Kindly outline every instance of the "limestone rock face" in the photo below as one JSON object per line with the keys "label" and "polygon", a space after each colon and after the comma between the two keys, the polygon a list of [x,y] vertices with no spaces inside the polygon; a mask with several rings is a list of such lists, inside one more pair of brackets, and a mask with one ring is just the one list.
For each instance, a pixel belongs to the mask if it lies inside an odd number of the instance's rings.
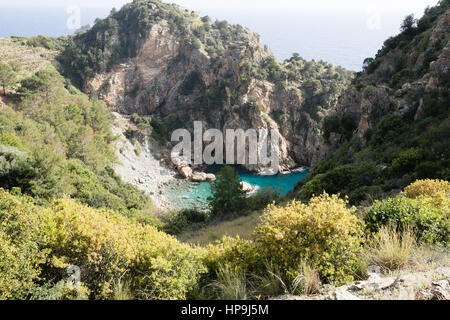
{"label": "limestone rock face", "polygon": [[[281,137],[279,157],[279,167],[275,171],[286,171],[301,165],[313,165],[323,158],[326,147],[320,133],[320,119],[314,119],[310,115],[311,110],[305,110],[305,102],[301,92],[302,82],[283,85],[255,78],[245,70],[247,64],[257,66],[273,56],[270,49],[260,43],[259,36],[246,29],[242,30],[241,40],[229,43],[219,57],[210,57],[203,47],[194,46],[188,41],[189,37],[173,34],[166,21],[162,20],[152,26],[146,38],[141,44],[136,56],[128,59],[121,64],[114,66],[110,72],[99,74],[85,84],[86,90],[94,90],[102,100],[106,102],[112,111],[125,115],[136,113],[140,115],[158,115],[162,117],[171,117],[171,127],[167,128],[169,135],[174,129],[185,128],[193,133],[193,121],[202,121],[206,130],[210,128],[218,129],[225,133],[227,129],[259,129],[274,130]],[[246,168],[252,172],[268,173],[267,168],[247,164]],[[279,119],[273,119],[276,114],[284,114]],[[189,175],[188,169],[183,173]]]}

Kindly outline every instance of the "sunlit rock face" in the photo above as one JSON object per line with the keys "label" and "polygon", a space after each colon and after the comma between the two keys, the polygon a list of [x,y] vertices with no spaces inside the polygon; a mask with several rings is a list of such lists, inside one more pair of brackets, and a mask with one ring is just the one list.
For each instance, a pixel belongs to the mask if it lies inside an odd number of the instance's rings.
{"label": "sunlit rock face", "polygon": [[[269,48],[261,44],[259,36],[245,28],[227,25],[219,26],[214,23],[206,22],[195,14],[183,11],[189,16],[190,26],[182,33],[172,31],[173,21],[161,20],[150,27],[145,38],[135,42],[136,53],[116,64],[107,72],[99,73],[84,82],[85,90],[97,92],[98,96],[108,104],[110,109],[121,114],[158,115],[163,117],[168,134],[176,129],[185,128],[193,132],[193,121],[202,121],[205,129],[213,128],[221,130],[225,133],[226,129],[261,129],[274,130],[280,134],[279,171],[283,172],[302,165],[313,165],[322,159],[327,149],[321,134],[322,121],[328,110],[335,107],[339,96],[351,81],[351,73],[322,62],[309,62],[297,57],[282,63],[276,62]],[[208,24],[208,28],[220,30],[215,36],[199,35],[195,30]],[[216,52],[211,53],[211,43],[215,43],[220,35],[227,32],[226,40],[222,39]],[[247,169],[255,172],[269,173],[268,168],[247,164]],[[120,49],[124,41],[118,38],[113,42],[111,51]],[[154,15],[161,9],[156,4]],[[346,74],[341,80],[337,72]]]}

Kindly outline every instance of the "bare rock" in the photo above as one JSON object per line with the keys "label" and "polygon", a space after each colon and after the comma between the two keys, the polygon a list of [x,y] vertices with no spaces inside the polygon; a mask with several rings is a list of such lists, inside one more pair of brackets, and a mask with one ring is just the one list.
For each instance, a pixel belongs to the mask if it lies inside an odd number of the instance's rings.
{"label": "bare rock", "polygon": [[448,280],[444,280],[432,282],[431,286],[425,289],[419,291],[416,295],[416,299],[421,300],[450,300],[450,289],[449,280],[447,279]]}
{"label": "bare rock", "polygon": [[360,299],[348,291],[346,286],[338,288],[336,290],[329,295],[329,300],[337,300],[341,301],[360,300]]}
{"label": "bare rock", "polygon": [[251,184],[244,181],[240,183],[241,184],[243,191],[249,193],[247,194],[252,194],[258,191],[259,187],[251,185]]}
{"label": "bare rock", "polygon": [[181,166],[183,167],[178,167],[178,170],[181,175],[185,178],[188,179],[192,177],[193,172],[191,168],[187,166]]}
{"label": "bare rock", "polygon": [[191,176],[191,180],[195,182],[203,182],[207,181],[207,177],[206,173],[200,172],[194,172]]}

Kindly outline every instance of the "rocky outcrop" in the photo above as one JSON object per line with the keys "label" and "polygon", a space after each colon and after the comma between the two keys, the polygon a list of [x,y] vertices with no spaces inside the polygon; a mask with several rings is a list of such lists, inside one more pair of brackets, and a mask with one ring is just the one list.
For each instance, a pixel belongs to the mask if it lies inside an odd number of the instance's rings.
{"label": "rocky outcrop", "polygon": [[[205,128],[227,129],[271,129],[279,133],[281,140],[278,171],[282,172],[303,165],[316,164],[324,155],[324,144],[320,131],[322,116],[318,114],[319,103],[325,110],[336,105],[339,90],[334,93],[317,93],[317,85],[327,87],[334,80],[334,87],[346,87],[349,77],[337,81],[336,71],[331,65],[308,62],[298,58],[280,64],[275,61],[269,48],[261,44],[259,36],[241,27],[212,23],[198,17],[193,13],[183,13],[191,25],[182,32],[173,32],[174,23],[158,13],[168,9],[165,4],[150,3],[154,21],[143,40],[136,41],[136,54],[132,55],[106,72],[99,73],[84,83],[86,90],[94,90],[108,105],[110,109],[121,114],[158,115],[162,117],[168,134],[181,126],[193,132],[193,121],[202,121]],[[199,24],[205,30],[214,30],[215,36],[223,39],[208,38],[208,34],[201,37],[193,28],[199,29]],[[296,74],[297,65],[309,70],[318,70],[316,75]],[[250,171],[268,173],[265,167],[245,165]],[[215,42],[219,43],[213,51],[210,44]],[[184,169],[183,175],[190,175],[189,169]],[[315,102],[319,97],[325,101]],[[223,36],[224,32],[232,35]]]}
{"label": "rocky outcrop", "polygon": [[413,273],[403,273],[397,276],[385,276],[375,273],[371,273],[366,281],[359,281],[335,289],[323,290],[320,294],[308,296],[302,296],[286,295],[278,297],[273,300],[339,300],[343,301],[348,300],[441,300],[450,300],[449,267],[441,267],[436,269],[427,271],[421,271]]}
{"label": "rocky outcrop", "polygon": [[[376,59],[367,67],[367,71],[361,74],[341,98],[334,112],[338,115],[348,115],[353,119],[356,129],[353,135],[363,140],[366,133],[375,127],[383,117],[392,112],[396,112],[405,115],[410,115],[417,122],[425,117],[424,106],[425,93],[435,95],[434,100],[438,95],[445,96],[448,91],[450,68],[450,42],[448,38],[450,34],[450,10],[446,9],[429,28],[410,40],[409,50],[402,50],[392,45],[393,38],[388,40]],[[320,147],[326,155],[337,149],[341,143],[341,135]]]}

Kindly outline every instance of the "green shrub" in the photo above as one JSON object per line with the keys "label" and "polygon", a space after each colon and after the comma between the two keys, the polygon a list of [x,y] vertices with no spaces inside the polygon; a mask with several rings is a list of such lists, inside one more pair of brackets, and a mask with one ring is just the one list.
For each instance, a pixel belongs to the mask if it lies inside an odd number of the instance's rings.
{"label": "green shrub", "polygon": [[286,275],[293,274],[292,280],[296,276],[301,263],[305,263],[317,269],[322,279],[326,281],[341,284],[352,279],[359,263],[359,255],[362,248],[361,244],[363,239],[362,226],[357,217],[353,215],[355,208],[347,209],[347,202],[338,198],[338,196],[324,195],[311,199],[309,205],[294,201],[285,207],[279,207],[271,206],[267,208],[261,223],[255,231],[255,243],[257,252]]}
{"label": "green shrub", "polygon": [[199,228],[205,225],[210,219],[209,214],[205,212],[194,210],[181,210],[183,211],[177,212],[169,217],[164,226],[163,231],[171,235],[177,235],[191,228]]}
{"label": "green shrub", "polygon": [[237,172],[232,168],[224,165],[217,175],[217,180],[211,183],[211,187],[212,197],[208,198],[213,214],[218,215],[235,215],[239,212],[246,209],[246,192],[243,191],[240,178]]}
{"label": "green shrub", "polygon": [[18,149],[21,151],[24,151],[24,147],[21,141],[16,135],[6,132],[0,132],[0,145],[8,146],[17,148]]}
{"label": "green shrub", "polygon": [[280,193],[279,191],[274,189],[272,187],[268,188],[264,188],[259,190],[253,195],[247,198],[247,205],[246,205],[248,210],[260,210],[264,209],[270,204],[274,202],[279,199]]}
{"label": "green shrub", "polygon": [[9,299],[27,299],[33,289],[37,287],[37,283],[40,273],[40,264],[46,259],[46,251],[40,251],[39,244],[43,242],[44,238],[40,232],[38,216],[35,208],[29,199],[16,197],[11,195],[2,189],[0,189],[0,300]]}
{"label": "green shrub", "polygon": [[410,199],[400,196],[398,197],[376,202],[373,206],[369,208],[366,214],[365,219],[367,229],[372,232],[377,232],[381,227],[391,225],[396,227],[397,231],[402,232],[409,229],[414,231],[419,241],[430,243],[448,243],[449,227],[449,220],[444,217],[442,210],[425,203],[423,201]]}
{"label": "green shrub", "polygon": [[423,157],[420,150],[416,148],[401,151],[397,157],[392,161],[392,168],[395,174],[398,174],[402,175],[408,172],[414,171],[419,162]]}
{"label": "green shrub", "polygon": [[43,217],[46,235],[46,247],[51,253],[52,257],[51,264],[46,269],[46,276],[57,274],[57,270],[74,264],[81,268],[81,279],[88,287],[91,292],[92,297],[103,299],[112,297],[114,293],[113,284],[124,277],[128,280],[136,298],[157,299],[184,299],[189,291],[193,289],[197,283],[199,276],[204,270],[200,260],[201,252],[180,243],[176,239],[158,231],[153,227],[136,224],[112,211],[100,211],[81,205],[69,200],[58,200],[53,203],[48,214]]}
{"label": "green shrub", "polygon": [[33,161],[27,154],[14,147],[11,147],[0,145],[0,187],[7,189],[10,189],[14,187],[18,187],[27,192],[31,188],[29,180],[34,177],[34,171],[32,167]]}
{"label": "green shrub", "polygon": [[351,204],[357,204],[364,200],[371,194],[366,191],[376,191],[376,188],[367,188],[374,184],[378,178],[380,174],[374,163],[361,163],[357,164],[351,164],[338,166],[327,171],[322,174],[316,174],[309,180],[303,184],[300,195],[300,200],[307,201],[312,197],[326,192],[332,194],[336,194],[341,193],[349,196]]}

